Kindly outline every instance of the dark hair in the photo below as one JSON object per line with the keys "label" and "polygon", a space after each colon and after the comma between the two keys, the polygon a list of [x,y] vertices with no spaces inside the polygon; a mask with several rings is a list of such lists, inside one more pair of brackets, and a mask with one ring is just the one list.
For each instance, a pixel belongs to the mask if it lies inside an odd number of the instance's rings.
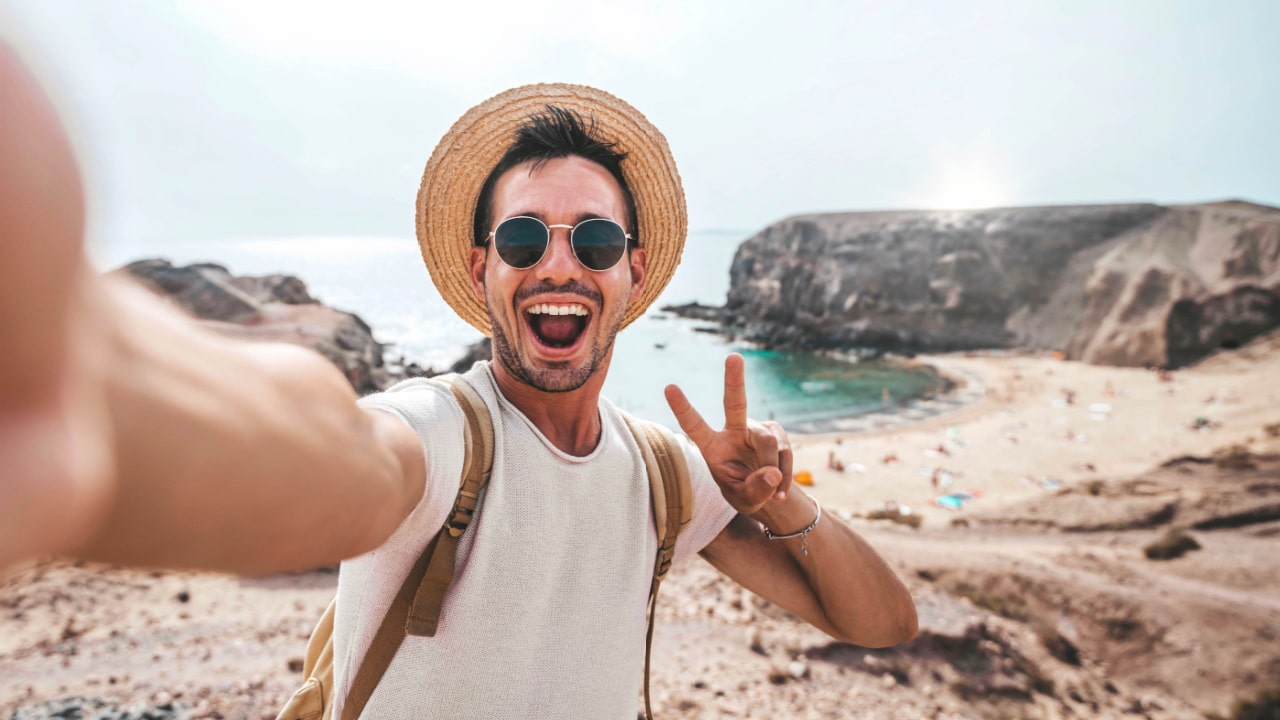
{"label": "dark hair", "polygon": [[482,186],[475,210],[473,230],[475,246],[483,246],[486,242],[493,223],[492,210],[492,197],[498,180],[507,170],[532,160],[536,169],[549,160],[572,156],[578,156],[602,166],[618,183],[626,206],[628,231],[632,236],[631,246],[639,246],[637,214],[633,197],[621,171],[621,162],[628,154],[613,150],[616,144],[597,137],[595,117],[585,119],[577,111],[557,106],[546,106],[545,111],[532,116],[516,132],[515,140],[490,173]]}

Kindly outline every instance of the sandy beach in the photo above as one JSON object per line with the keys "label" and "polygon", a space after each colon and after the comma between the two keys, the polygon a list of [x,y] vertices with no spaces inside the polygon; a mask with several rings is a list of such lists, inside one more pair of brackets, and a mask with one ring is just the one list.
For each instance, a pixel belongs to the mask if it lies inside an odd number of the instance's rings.
{"label": "sandy beach", "polygon": [[[1177,481],[1152,480],[1184,510],[1212,500],[1228,466],[1207,460],[1234,447],[1257,507],[1275,506],[1274,458],[1280,451],[1280,333],[1168,375],[1149,370],[1105,367],[1021,354],[950,355],[920,358],[961,381],[956,393],[970,399],[960,409],[914,422],[853,434],[796,435],[796,467],[815,478],[809,491],[881,549],[908,582],[920,608],[921,638],[895,651],[868,651],[835,642],[734,586],[701,561],[676,568],[663,590],[655,651],[654,687],[659,717],[881,718],[1084,717],[1204,718],[1279,682],[1280,564],[1273,549],[1280,521],[1256,512],[1238,524],[1196,533],[1202,550],[1159,564],[1142,558],[1142,547],[1166,528],[1159,522],[1141,521],[1095,532],[998,522],[1003,515],[1069,521],[1063,506],[1108,497],[1127,508],[1123,480],[1149,473],[1172,457],[1196,457],[1194,467],[1159,470]],[[269,718],[297,683],[305,638],[336,585],[331,571],[252,579],[162,571],[126,571],[51,563],[19,569],[0,589],[0,718],[54,717],[69,706],[100,709],[83,717]],[[864,517],[887,503],[920,515],[919,528]],[[937,498],[959,493],[959,508],[942,507]]]}
{"label": "sandy beach", "polygon": [[[917,422],[853,434],[831,433],[796,437],[796,470],[810,470],[815,482],[809,490],[826,505],[861,514],[892,500],[921,513],[930,527],[964,514],[935,505],[938,495],[967,490],[978,496],[964,503],[964,509],[991,508],[1044,494],[1048,490],[1097,478],[1131,476],[1178,455],[1207,455],[1219,448],[1240,444],[1264,453],[1277,447],[1277,439],[1264,431],[1263,426],[1280,421],[1280,344],[1272,340],[1235,353],[1222,354],[1194,368],[1163,374],[1144,369],[1108,367],[1058,360],[1042,354],[945,355],[918,358],[962,384],[953,392],[975,398],[970,405]],[[842,473],[827,468],[830,452],[846,467]],[[936,469],[940,487],[932,483]]]}

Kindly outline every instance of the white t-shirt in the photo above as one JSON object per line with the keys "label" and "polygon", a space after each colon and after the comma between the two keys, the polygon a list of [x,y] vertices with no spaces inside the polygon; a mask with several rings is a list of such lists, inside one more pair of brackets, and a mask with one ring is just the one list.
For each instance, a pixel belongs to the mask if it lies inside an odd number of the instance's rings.
{"label": "white t-shirt", "polygon": [[[582,458],[563,453],[498,392],[488,363],[479,363],[464,375],[487,403],[495,426],[494,469],[477,514],[459,544],[454,581],[445,599],[436,637],[406,637],[366,707],[361,718],[527,719],[580,718],[633,720],[642,679],[647,600],[657,545],[651,510],[651,489],[641,454],[618,409],[600,399],[601,441],[592,453]],[[428,459],[424,498],[383,546],[341,564],[334,634],[336,718],[354,674],[404,577],[444,521],[459,489],[465,452],[462,413],[448,388],[422,380],[411,380],[361,400],[362,406],[389,412],[410,424],[422,442]],[[720,533],[736,513],[723,498],[698,450],[680,436],[693,484],[692,520],[677,539],[676,563],[698,552]]]}

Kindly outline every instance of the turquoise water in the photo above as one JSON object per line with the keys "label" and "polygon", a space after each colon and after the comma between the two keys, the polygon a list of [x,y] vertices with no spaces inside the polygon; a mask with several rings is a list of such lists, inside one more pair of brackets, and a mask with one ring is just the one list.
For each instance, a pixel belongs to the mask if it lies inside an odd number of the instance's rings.
{"label": "turquoise water", "polygon": [[[693,233],[689,238],[682,263],[653,309],[618,336],[613,364],[603,392],[612,402],[634,414],[669,424],[675,423],[662,394],[666,384],[677,383],[707,420],[717,425],[722,421],[723,365],[726,354],[739,351],[745,357],[749,414],[760,420],[772,418],[784,423],[845,416],[882,408],[882,390],[888,389],[894,402],[921,395],[937,380],[932,374],[873,362],[852,363],[806,354],[765,351],[726,342],[721,336],[696,331],[700,324],[657,311],[662,305],[695,302],[722,304],[729,287],[728,270],[734,253],[746,233]],[[202,261],[218,262],[237,274],[289,273],[304,279],[313,295],[327,304],[359,314],[372,326],[379,342],[394,343],[388,352],[436,368],[448,367],[480,334],[455,316],[435,290],[419,256],[416,242],[408,238],[309,237],[305,238],[236,239],[217,242],[137,242],[94,249],[96,265],[106,270],[143,257],[163,257],[180,264]]]}
{"label": "turquoise water", "polygon": [[852,363],[828,357],[761,350],[751,350],[744,353],[748,368],[766,401],[764,409],[788,420],[820,420],[880,409],[884,406],[884,390],[890,403],[932,393],[939,380],[933,373],[906,371],[898,366],[868,361]]}

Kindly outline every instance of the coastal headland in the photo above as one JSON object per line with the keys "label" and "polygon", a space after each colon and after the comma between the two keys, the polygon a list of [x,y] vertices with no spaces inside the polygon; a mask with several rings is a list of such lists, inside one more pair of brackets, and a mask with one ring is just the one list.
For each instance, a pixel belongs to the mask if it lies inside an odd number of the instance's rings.
{"label": "coastal headland", "polygon": [[730,269],[731,286],[724,307],[669,308],[676,312],[720,323],[725,333],[769,348],[811,350],[878,350],[902,354],[1000,348],[1057,351],[1068,359],[1108,365],[1169,368],[1185,366],[1222,347],[1236,347],[1280,324],[1280,209],[1239,200],[1186,205],[1135,204],[997,208],[977,210],[832,213],[794,216],[770,225],[741,243]]}
{"label": "coastal headland", "polygon": [[[807,490],[871,541],[906,579],[920,608],[921,636],[902,648],[870,651],[835,642],[727,581],[702,562],[678,566],[663,587],[654,650],[655,710],[664,718],[769,717],[980,718],[1249,718],[1280,703],[1280,553],[1280,330],[1235,323],[1231,342],[1208,332],[1202,355],[1173,363],[1164,345],[1117,340],[1042,344],[1005,337],[1001,343],[915,357],[954,379],[950,406],[862,419],[848,430],[794,435],[797,467],[813,479]],[[45,718],[78,707],[90,718],[269,718],[298,683],[305,638],[336,587],[332,569],[266,578],[241,578],[173,571],[139,571],[43,561],[17,571],[0,586],[0,718]],[[310,333],[366,360],[352,384],[391,369],[364,344],[337,338],[347,323],[316,308],[286,312],[260,299],[245,303],[253,332]],[[1280,236],[1252,225],[1255,269],[1273,279],[1252,284],[1272,294]],[[1164,347],[1161,362],[1110,363],[1100,347]],[[1083,308],[1094,272],[1081,270]],[[1149,223],[1169,214],[1126,209]],[[1047,306],[1004,317],[1048,317]],[[1042,289],[1050,299],[1068,292],[1060,285]],[[1201,310],[1199,317],[1236,317]]]}

